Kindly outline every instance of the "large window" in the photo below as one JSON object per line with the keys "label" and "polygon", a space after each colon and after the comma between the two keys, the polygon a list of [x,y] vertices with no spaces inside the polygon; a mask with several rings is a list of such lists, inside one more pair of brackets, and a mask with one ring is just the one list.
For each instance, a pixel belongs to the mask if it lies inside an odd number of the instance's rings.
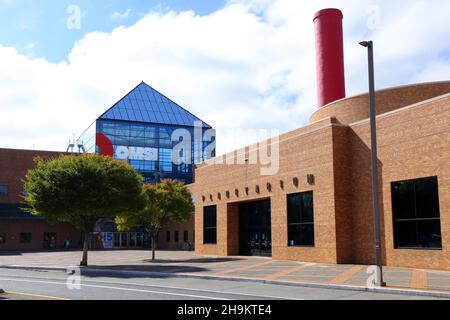
{"label": "large window", "polygon": [[395,182],[391,183],[392,195],[392,204],[394,228],[394,236],[395,248],[423,248],[438,249],[442,248],[439,204],[438,187],[437,177]]}
{"label": "large window", "polygon": [[313,200],[313,191],[288,195],[287,198],[288,222],[288,246],[314,246],[314,223]]}
{"label": "large window", "polygon": [[[114,157],[127,158],[135,170],[143,176],[146,183],[152,183],[164,178],[170,178],[182,182],[191,183],[193,178],[193,171],[192,167],[194,160],[192,157],[185,163],[178,165],[173,164],[173,147],[179,143],[172,141],[172,135],[174,131],[181,128],[189,131],[191,135],[191,156],[194,148],[194,128],[189,126],[167,125],[152,123],[138,123],[131,121],[120,121],[101,119],[92,126],[93,130],[91,134],[91,129],[79,140],[85,142],[90,141],[89,151],[95,152],[95,130],[100,133],[104,134],[112,142],[114,150]],[[140,151],[134,148],[148,148],[145,152],[151,153],[151,158],[144,158],[140,157]],[[202,152],[212,142],[208,141],[203,141],[202,148],[198,149],[198,154],[202,156]],[[111,114],[118,113],[127,113],[129,109],[123,108],[121,109],[111,110]],[[138,153],[132,157],[126,154],[127,147],[128,149]],[[121,117],[130,118],[129,114],[115,116]],[[117,147],[122,147],[117,155]],[[133,114],[142,112],[140,111],[133,111]],[[157,117],[164,117],[167,115],[162,114]],[[206,128],[204,128],[203,134],[206,132]]]}
{"label": "large window", "polygon": [[0,185],[0,197],[4,197],[8,196],[9,190],[8,191],[8,186],[6,185]]}
{"label": "large window", "polygon": [[203,242],[205,244],[216,244],[217,242],[217,208],[214,204],[214,206],[210,206],[204,207],[203,218],[203,229],[204,233]]}
{"label": "large window", "polygon": [[179,241],[179,231],[177,230],[175,231],[174,232],[174,242],[178,243]]}

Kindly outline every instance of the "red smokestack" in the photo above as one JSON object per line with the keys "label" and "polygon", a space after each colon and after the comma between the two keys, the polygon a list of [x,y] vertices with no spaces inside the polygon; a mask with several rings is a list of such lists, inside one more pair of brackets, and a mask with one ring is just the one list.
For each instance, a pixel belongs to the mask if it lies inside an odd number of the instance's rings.
{"label": "red smokestack", "polygon": [[316,55],[317,77],[318,106],[319,108],[329,103],[345,97],[344,55],[343,50],[343,30],[342,25],[343,15],[341,11],[337,9],[325,9],[316,13],[314,18],[316,41]]}

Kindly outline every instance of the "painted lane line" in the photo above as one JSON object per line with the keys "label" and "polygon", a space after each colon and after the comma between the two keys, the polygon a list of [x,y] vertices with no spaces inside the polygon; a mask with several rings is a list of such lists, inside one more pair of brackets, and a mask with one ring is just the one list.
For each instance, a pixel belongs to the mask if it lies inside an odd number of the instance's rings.
{"label": "painted lane line", "polygon": [[[264,295],[258,294],[244,293],[234,292],[229,290],[237,289],[240,287],[237,287],[226,289],[220,291],[204,289],[197,289],[182,287],[170,286],[166,286],[154,284],[145,284],[129,282],[106,281],[98,280],[94,280],[86,279],[83,277],[81,282],[102,283],[112,284],[119,285],[130,285],[144,287],[153,287],[163,289],[184,290],[200,292],[222,294],[228,294],[245,296],[254,297],[274,299],[291,300],[305,300],[302,298],[293,298],[282,296]],[[47,278],[21,276],[21,278],[38,279],[45,279]],[[57,280],[65,281],[65,279],[52,279]],[[13,277],[15,276],[1,275],[8,277]]]}
{"label": "painted lane line", "polygon": [[[127,288],[114,287],[110,286],[91,285],[81,284],[82,287],[90,287],[94,288],[107,289],[123,291],[130,291],[135,292],[150,293],[166,295],[179,296],[194,298],[200,298],[214,300],[233,300],[231,299],[214,297],[188,294],[171,293],[159,291],[147,290]],[[43,281],[31,280],[4,278],[0,278],[1,281],[12,281],[19,282],[38,283],[49,284],[66,285],[66,283],[63,283],[51,281]]]}
{"label": "painted lane line", "polygon": [[46,295],[36,294],[20,292],[9,291],[5,291],[6,294],[17,295],[27,296],[41,298],[55,300],[70,300],[72,299],[61,297],[52,296]]}

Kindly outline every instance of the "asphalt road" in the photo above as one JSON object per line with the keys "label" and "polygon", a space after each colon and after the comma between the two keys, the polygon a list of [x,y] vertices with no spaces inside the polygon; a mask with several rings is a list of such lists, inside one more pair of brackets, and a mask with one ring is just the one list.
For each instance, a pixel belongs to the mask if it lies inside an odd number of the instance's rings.
{"label": "asphalt road", "polygon": [[0,288],[6,292],[0,295],[0,300],[8,299],[19,300],[132,300],[269,300],[283,299],[306,300],[314,299],[329,300],[395,300],[428,299],[433,298],[391,294],[386,294],[340,290],[299,287],[230,281],[177,278],[158,278],[115,275],[111,274],[93,275],[86,274],[81,276],[81,288],[72,290],[67,287],[67,273],[59,271],[25,270],[0,268]]}

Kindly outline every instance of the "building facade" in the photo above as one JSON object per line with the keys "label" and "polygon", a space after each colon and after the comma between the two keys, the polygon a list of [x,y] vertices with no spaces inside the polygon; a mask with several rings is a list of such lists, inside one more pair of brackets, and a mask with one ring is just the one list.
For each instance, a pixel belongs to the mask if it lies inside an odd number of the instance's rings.
{"label": "building facade", "polygon": [[[261,164],[215,164],[213,159],[199,166],[196,172],[196,180],[192,188],[196,198],[196,250],[197,254],[230,255],[269,255],[273,258],[311,262],[373,264],[375,260],[371,182],[370,126],[368,118],[368,95],[362,95],[340,100],[325,106],[313,114],[309,125],[279,136],[279,169],[276,175],[261,176]],[[394,88],[377,92],[377,107],[379,186],[383,260],[385,265],[450,270],[450,81]],[[254,145],[235,152],[248,156],[260,147]]]}
{"label": "building facade", "polygon": [[[111,156],[118,160],[127,161],[137,172],[143,176],[145,183],[154,183],[166,179],[171,179],[188,184],[193,182],[194,165],[215,156],[215,132],[213,128],[171,100],[143,82],[135,88],[94,121],[90,127],[78,138],[77,143],[85,152],[98,153]],[[127,232],[117,232],[114,221],[107,219],[100,224],[92,238],[92,247],[104,247],[105,239],[109,237],[109,243],[105,246],[116,248],[131,248],[148,247],[150,243],[147,233],[141,228]],[[194,237],[194,216],[186,224],[167,224],[160,232],[157,245],[159,249],[180,249],[186,247],[193,247]],[[103,241],[98,241],[97,237],[101,237]]]}
{"label": "building facade", "polygon": [[[193,165],[215,156],[215,132],[210,126],[148,85],[143,82],[129,93],[97,119],[83,134],[77,141],[78,145],[83,145],[85,152],[105,154],[120,160],[128,161],[136,171],[144,177],[145,182],[152,183],[168,178],[188,184],[193,182]],[[174,159],[174,148],[181,145],[190,147],[180,150],[179,159]],[[186,137],[191,141],[182,141]],[[210,151],[206,153],[208,146]]]}
{"label": "building facade", "polygon": [[20,249],[25,250],[44,249],[81,248],[81,233],[70,225],[62,223],[51,223],[39,217],[33,216],[23,211],[24,206],[22,198],[26,192],[23,187],[23,181],[28,170],[35,167],[34,158],[39,157],[46,159],[57,157],[62,153],[55,152],[24,150],[0,149],[0,250],[13,250]]}
{"label": "building facade", "polygon": [[[47,159],[57,157],[62,154],[75,154],[74,148],[78,147],[79,152],[95,152],[113,157],[116,159],[129,162],[136,171],[143,176],[146,183],[154,183],[164,179],[171,179],[188,184],[193,182],[193,169],[195,164],[214,156],[215,150],[215,132],[211,127],[189,112],[143,82],[98,118],[83,134],[78,140],[69,146],[68,153],[25,150],[0,149],[0,250],[19,250],[81,248],[81,234],[68,224],[52,223],[24,212],[23,196],[26,192],[22,185],[27,171],[35,167],[34,158],[38,156]],[[137,227],[127,232],[118,232],[114,220],[106,219],[99,223],[90,237],[90,248],[95,249],[134,249],[150,247],[150,238],[143,227]],[[158,249],[181,249],[188,250],[194,248],[194,216],[189,221],[183,224],[168,223],[161,231],[157,245]]]}
{"label": "building facade", "polygon": [[[335,71],[331,76],[327,66],[343,62],[339,40],[342,13],[334,8],[319,11],[314,18],[317,33],[318,109],[311,117],[308,125],[255,145],[249,146],[201,164],[196,171],[196,180],[192,187],[196,200],[196,250],[197,254],[230,255],[261,255],[281,259],[334,264],[338,263],[375,264],[374,224],[371,179],[371,150],[368,93],[346,98],[343,81],[343,66],[331,68]],[[376,111],[378,151],[378,168],[383,264],[394,266],[450,270],[450,82],[436,82],[379,90],[376,94]],[[248,161],[266,152],[267,144],[277,169],[272,175],[263,174],[267,163]],[[236,159],[235,164],[225,164],[224,159]]]}

